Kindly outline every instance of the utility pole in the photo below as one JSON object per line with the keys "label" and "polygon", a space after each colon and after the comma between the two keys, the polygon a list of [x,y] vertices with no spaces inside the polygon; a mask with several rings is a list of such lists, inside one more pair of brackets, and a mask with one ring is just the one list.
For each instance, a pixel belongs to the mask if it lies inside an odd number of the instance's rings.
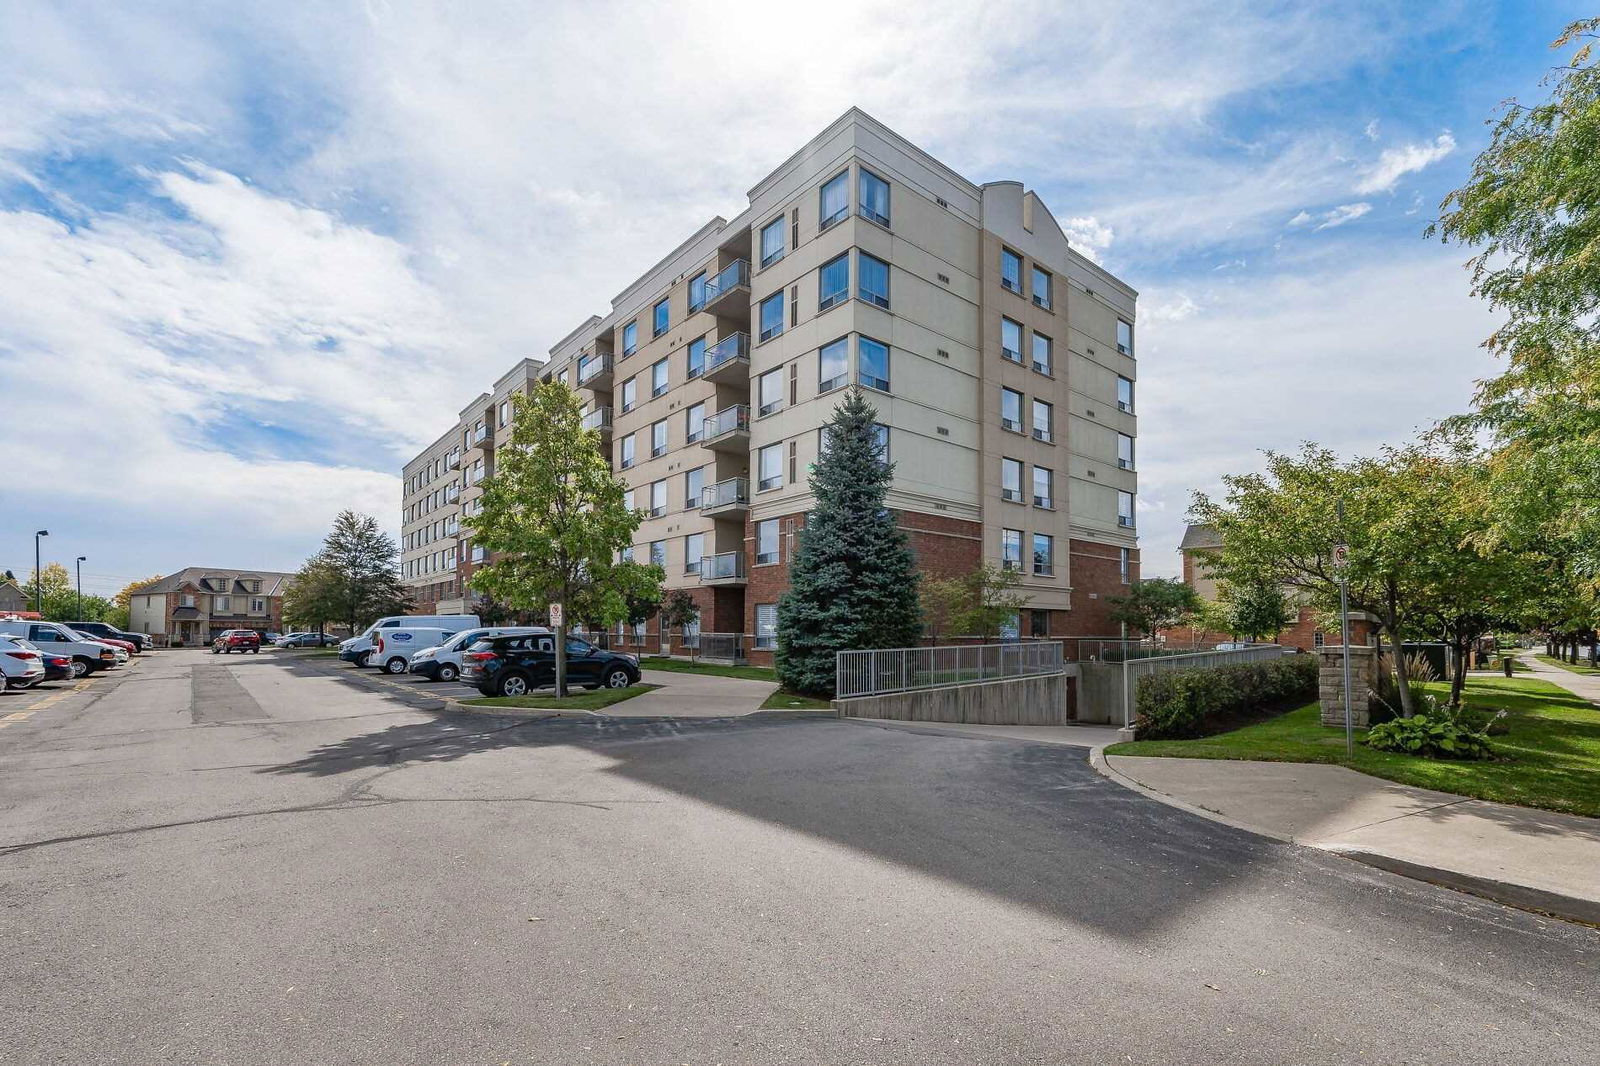
{"label": "utility pole", "polygon": [[76,618],[81,621],[83,620],[81,566],[82,562],[86,561],[87,557],[81,555],[76,559],[77,565],[77,594]]}
{"label": "utility pole", "polygon": [[35,532],[36,564],[34,577],[35,581],[35,611],[43,618],[42,601],[42,571],[40,542],[41,538],[49,535],[49,530],[39,530]]}
{"label": "utility pole", "polygon": [[1348,546],[1344,539],[1344,504],[1341,498],[1336,506],[1340,540],[1333,548],[1334,566],[1339,575],[1343,665],[1343,703],[1347,748],[1347,758],[1353,758],[1353,721],[1351,687],[1350,636],[1348,601]]}

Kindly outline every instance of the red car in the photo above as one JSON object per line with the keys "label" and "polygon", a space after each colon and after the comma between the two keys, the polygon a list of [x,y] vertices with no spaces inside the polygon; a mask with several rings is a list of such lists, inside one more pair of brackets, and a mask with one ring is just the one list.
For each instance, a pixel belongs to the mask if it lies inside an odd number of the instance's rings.
{"label": "red car", "polygon": [[212,643],[212,654],[231,653],[235,651],[242,653],[248,652],[259,654],[261,643],[260,633],[252,630],[230,630],[222,633]]}

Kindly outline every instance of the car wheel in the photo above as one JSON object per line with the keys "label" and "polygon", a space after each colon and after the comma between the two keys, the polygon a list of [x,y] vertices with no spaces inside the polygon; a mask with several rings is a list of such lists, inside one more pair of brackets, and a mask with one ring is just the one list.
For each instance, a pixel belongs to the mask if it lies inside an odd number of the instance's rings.
{"label": "car wheel", "polygon": [[397,675],[405,673],[407,668],[407,662],[402,658],[397,656],[389,659],[385,662],[384,667],[386,672],[392,675]]}
{"label": "car wheel", "polygon": [[529,690],[529,686],[527,678],[521,674],[513,673],[501,678],[498,683],[497,690],[500,696],[511,697],[525,696]]}
{"label": "car wheel", "polygon": [[75,679],[80,679],[89,675],[91,671],[90,665],[85,661],[81,659],[74,658],[71,665],[72,675]]}
{"label": "car wheel", "polygon": [[631,680],[626,670],[618,667],[607,673],[605,679],[605,686],[614,689],[623,689],[630,686]]}
{"label": "car wheel", "polygon": [[252,654],[259,654],[260,650],[259,646],[258,648],[252,649]]}
{"label": "car wheel", "polygon": [[438,672],[438,680],[445,682],[451,682],[456,681],[459,675],[459,671],[455,665],[449,663],[445,663],[440,665]]}
{"label": "car wheel", "polygon": [[213,655],[220,654],[220,649],[213,647],[211,650]]}

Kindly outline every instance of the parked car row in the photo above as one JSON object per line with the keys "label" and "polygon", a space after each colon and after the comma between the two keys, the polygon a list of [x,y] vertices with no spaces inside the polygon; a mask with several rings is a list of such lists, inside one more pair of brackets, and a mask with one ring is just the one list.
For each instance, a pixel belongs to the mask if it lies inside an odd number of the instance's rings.
{"label": "parked car row", "polygon": [[279,647],[289,648],[310,647],[325,647],[339,643],[339,638],[330,635],[311,632],[292,632],[278,637],[274,642]]}
{"label": "parked car row", "polygon": [[[7,687],[26,687],[49,679],[46,675],[60,664],[35,664],[29,653],[65,660],[71,677],[79,678],[126,663],[132,655],[140,654],[142,643],[113,636],[103,636],[79,630],[74,624],[13,618],[0,619],[0,635],[7,643],[2,656]],[[24,669],[13,673],[13,667],[23,663]],[[43,665],[43,670],[35,671],[33,665]]]}

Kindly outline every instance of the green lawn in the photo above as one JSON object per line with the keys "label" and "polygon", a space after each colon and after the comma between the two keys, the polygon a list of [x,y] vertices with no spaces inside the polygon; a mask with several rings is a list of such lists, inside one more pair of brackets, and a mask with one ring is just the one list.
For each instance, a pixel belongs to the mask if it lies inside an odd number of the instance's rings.
{"label": "green lawn", "polygon": [[702,674],[763,681],[776,681],[776,672],[770,667],[711,664],[657,656],[640,659],[640,664],[643,669]]}
{"label": "green lawn", "polygon": [[1577,664],[1572,664],[1551,656],[1541,654],[1534,656],[1537,660],[1548,665],[1557,667],[1576,674],[1592,676],[1600,676],[1600,670],[1590,667],[1587,662],[1582,660]]}
{"label": "green lawn", "polygon": [[771,694],[761,706],[762,710],[832,710],[831,701],[809,697],[781,690]]}
{"label": "green lawn", "polygon": [[634,698],[659,687],[651,684],[637,684],[624,689],[604,689],[571,692],[565,699],[557,699],[553,693],[535,694],[517,697],[491,697],[470,699],[461,702],[474,706],[534,709],[594,711]]}
{"label": "green lawn", "polygon": [[[1554,685],[1535,679],[1473,676],[1467,682],[1465,693],[1469,706],[1510,711],[1510,733],[1492,738],[1493,748],[1504,761],[1470,762],[1435,760],[1370,750],[1361,743],[1364,731],[1358,730],[1354,759],[1346,759],[1343,729],[1321,726],[1316,704],[1232,732],[1192,741],[1143,741],[1110,746],[1106,753],[1120,755],[1333,763],[1406,784],[1495,801],[1600,817],[1600,709]],[[1449,686],[1435,683],[1429,690],[1446,695]]]}

